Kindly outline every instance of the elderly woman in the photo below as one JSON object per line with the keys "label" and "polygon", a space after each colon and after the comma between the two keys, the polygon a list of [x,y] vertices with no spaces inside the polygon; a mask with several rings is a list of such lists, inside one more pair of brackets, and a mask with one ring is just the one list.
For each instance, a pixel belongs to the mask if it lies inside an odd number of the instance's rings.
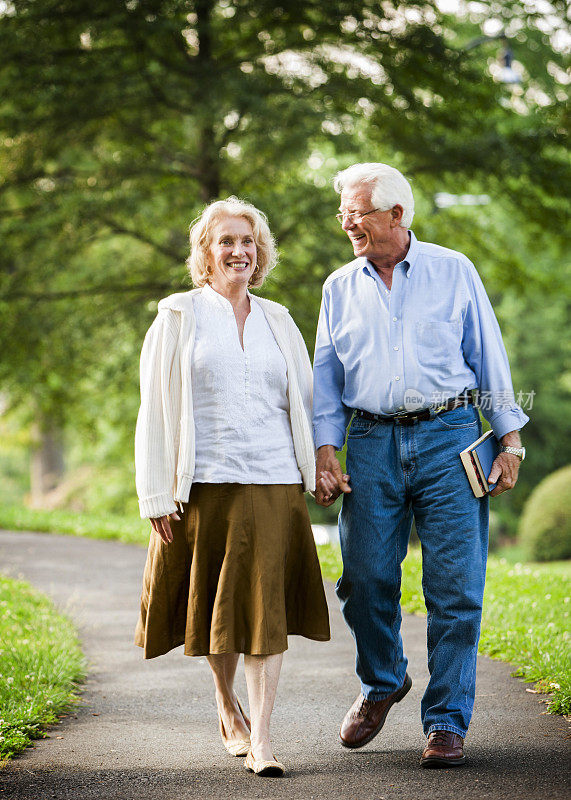
{"label": "elderly woman", "polygon": [[[136,476],[141,516],[150,518],[152,527],[135,641],[151,659],[183,643],[185,655],[206,656],[214,679],[221,737],[229,754],[246,757],[245,768],[260,775],[282,775],[285,768],[274,758],[270,742],[270,719],[288,634],[297,634],[320,641],[329,640],[329,623],[320,570],[302,491],[314,489],[315,460],[311,426],[311,368],[305,344],[286,308],[250,294],[248,287],[260,287],[277,260],[275,247],[265,216],[251,205],[232,197],[210,204],[191,227],[189,267],[195,290],[170,296],[159,303],[158,315],[145,337],[141,359],[141,403],[136,432]],[[251,724],[233,689],[239,654],[243,652]]]}

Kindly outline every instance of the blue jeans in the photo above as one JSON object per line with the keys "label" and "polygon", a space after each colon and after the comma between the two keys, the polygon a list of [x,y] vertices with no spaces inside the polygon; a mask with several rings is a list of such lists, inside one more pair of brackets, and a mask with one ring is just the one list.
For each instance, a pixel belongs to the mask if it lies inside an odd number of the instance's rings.
{"label": "blue jeans", "polygon": [[422,548],[423,574],[422,583],[427,610],[427,642],[430,679],[420,706],[423,729],[427,736],[432,730],[448,730],[465,737],[471,717],[475,692],[477,644],[479,639],[488,543],[488,499],[475,499],[458,454],[482,433],[477,410],[468,405],[407,426],[354,417],[348,434],[347,468],[353,492],[344,495],[339,527],[344,569],[336,589],[346,621],[356,641],[356,669],[364,695],[370,700],[381,700],[403,685],[407,663],[402,646],[400,601],[401,564],[406,555],[413,515]]}

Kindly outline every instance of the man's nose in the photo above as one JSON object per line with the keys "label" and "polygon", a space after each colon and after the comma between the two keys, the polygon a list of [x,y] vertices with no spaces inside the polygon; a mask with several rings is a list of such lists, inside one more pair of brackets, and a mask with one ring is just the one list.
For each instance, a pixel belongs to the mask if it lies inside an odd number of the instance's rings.
{"label": "man's nose", "polygon": [[344,216],[342,223],[342,230],[347,231],[354,227],[355,223],[350,215],[346,215],[348,216]]}

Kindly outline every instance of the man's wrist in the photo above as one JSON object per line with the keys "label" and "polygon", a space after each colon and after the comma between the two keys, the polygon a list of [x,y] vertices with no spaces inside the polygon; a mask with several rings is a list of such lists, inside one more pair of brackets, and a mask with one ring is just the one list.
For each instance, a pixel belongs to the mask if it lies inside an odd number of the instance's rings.
{"label": "man's wrist", "polygon": [[519,431],[515,430],[507,433],[501,437],[500,442],[503,445],[512,447],[521,448],[522,444],[520,435]]}
{"label": "man's wrist", "polygon": [[501,439],[501,452],[506,452],[509,454],[516,456],[522,461],[525,459],[526,453],[525,448],[522,447],[521,439],[518,431],[513,431],[504,435]]}
{"label": "man's wrist", "polygon": [[517,457],[522,461],[525,459],[526,451],[524,447],[518,448],[511,446],[507,446],[501,445],[501,453],[507,453],[513,455]]}

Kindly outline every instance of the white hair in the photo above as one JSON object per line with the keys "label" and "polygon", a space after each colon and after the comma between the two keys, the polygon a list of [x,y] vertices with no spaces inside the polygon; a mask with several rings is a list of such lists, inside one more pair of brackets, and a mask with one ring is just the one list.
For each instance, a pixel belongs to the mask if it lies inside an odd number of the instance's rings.
{"label": "white hair", "polygon": [[410,184],[400,171],[386,164],[371,162],[369,163],[357,163],[338,173],[334,179],[334,189],[339,194],[346,188],[353,188],[361,183],[372,184],[371,200],[374,206],[384,211],[391,209],[398,204],[403,208],[403,214],[400,226],[408,229],[412,222],[414,214],[414,198]]}

